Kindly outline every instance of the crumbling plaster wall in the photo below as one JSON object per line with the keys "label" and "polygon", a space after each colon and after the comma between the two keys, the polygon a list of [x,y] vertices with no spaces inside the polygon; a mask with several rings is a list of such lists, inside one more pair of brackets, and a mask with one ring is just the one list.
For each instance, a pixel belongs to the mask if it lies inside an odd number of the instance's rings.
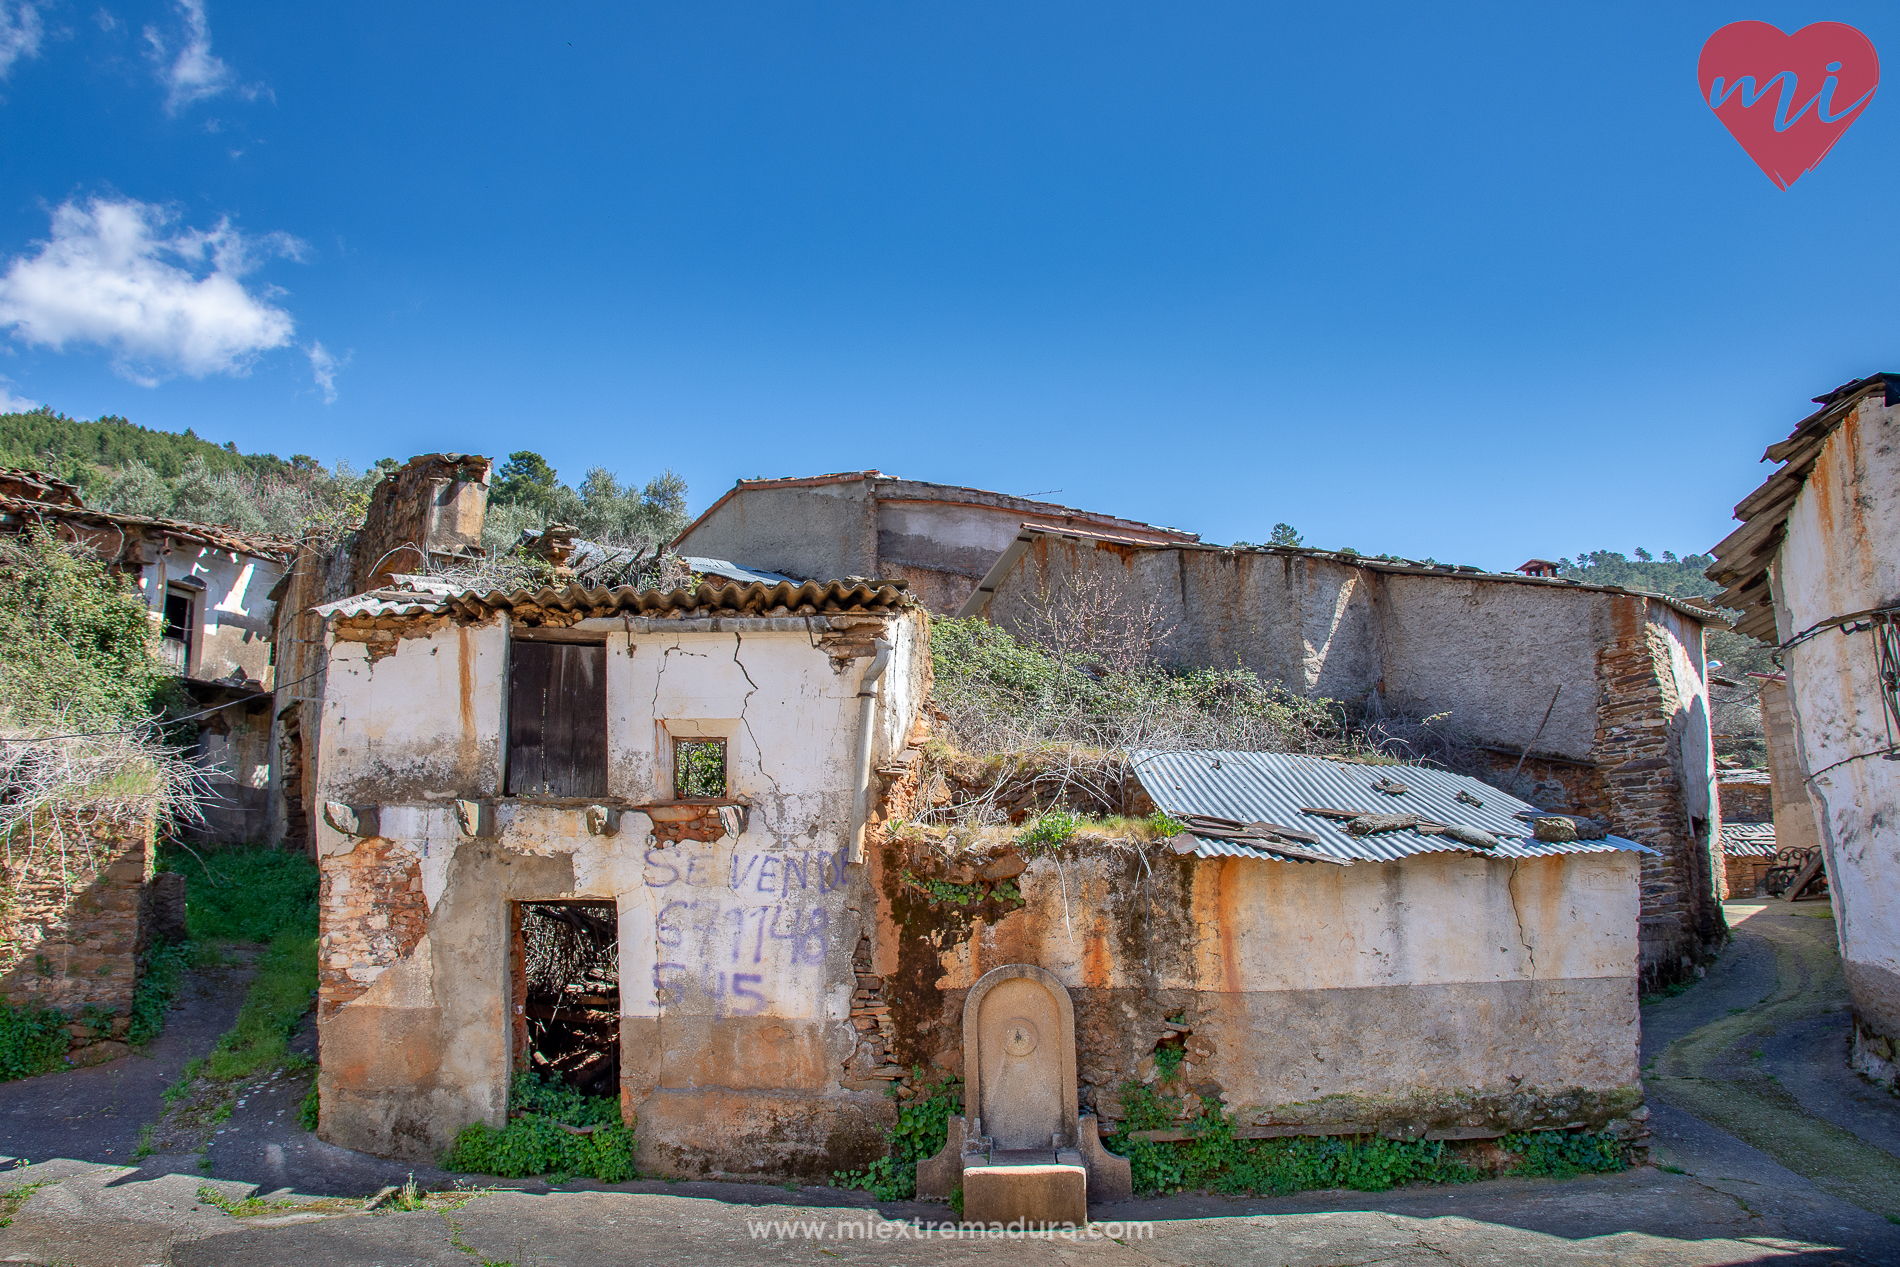
{"label": "crumbling plaster wall", "polygon": [[674,547],[682,554],[718,558],[803,579],[840,579],[846,576],[876,577],[878,562],[877,506],[866,480],[855,479],[831,483],[738,489],[679,538]]}
{"label": "crumbling plaster wall", "polygon": [[932,908],[903,877],[921,864],[890,846],[879,861],[879,973],[896,1022],[898,1062],[959,1072],[962,997],[983,973],[1007,962],[1037,963],[1061,979],[1075,1000],[1082,1100],[1112,1118],[1120,1115],[1116,1091],[1126,1081],[1154,1080],[1151,1052],[1176,1018],[1190,1030],[1183,1080],[1202,1099],[1218,1100],[1249,1123],[1296,1122],[1441,1129],[1529,1126],[1563,1113],[1603,1122],[1625,1113],[1641,1099],[1637,1076],[1637,866],[1630,853],[1583,854],[1519,861],[1443,853],[1348,868],[1188,856],[1071,847],[1035,858],[1018,881],[1024,903]]}
{"label": "crumbling plaster wall", "polygon": [[184,581],[199,586],[198,627],[194,632],[192,677],[204,680],[228,679],[235,673],[269,687],[273,679],[270,632],[273,604],[268,595],[284,574],[285,566],[271,559],[229,552],[176,539],[166,539],[163,544],[149,544],[138,585],[155,621],[161,619],[169,584]]}
{"label": "crumbling plaster wall", "polygon": [[[1595,700],[1586,686],[1595,676],[1595,652],[1607,626],[1606,595],[1461,577],[1390,574],[1304,555],[1198,549],[1135,549],[1073,538],[1041,537],[998,589],[985,614],[1012,631],[1030,627],[1038,606],[1090,586],[1135,608],[1155,605],[1157,627],[1173,630],[1160,649],[1163,657],[1187,664],[1246,668],[1309,694],[1430,714],[1450,710],[1453,722],[1490,744],[1524,747],[1576,760],[1589,759],[1595,736]],[[1540,737],[1537,730],[1559,684],[1566,684]]]}
{"label": "crumbling plaster wall", "polygon": [[1821,842],[1813,803],[1809,795],[1807,773],[1785,680],[1761,679],[1761,699],[1777,848],[1817,848]]}
{"label": "crumbling plaster wall", "polygon": [[1660,851],[1644,862],[1645,983],[1651,989],[1691,972],[1723,936],[1712,842],[1717,839],[1701,625],[1658,601],[1641,596],[1469,576],[1395,573],[1294,553],[1183,548],[1146,549],[1071,537],[1041,536],[1000,583],[984,614],[1018,632],[1034,628],[1038,609],[1052,603],[1115,603],[1171,632],[1159,649],[1164,660],[1214,667],[1241,665],[1300,690],[1380,710],[1440,715],[1484,747],[1512,754],[1490,772],[1507,779],[1519,753],[1531,749],[1534,773],[1571,812],[1605,815],[1616,832]]}
{"label": "crumbling plaster wall", "polygon": [[[894,644],[874,728],[874,761],[883,762],[906,747],[927,681],[921,616],[676,621],[611,619],[579,623],[607,635],[611,834],[591,834],[582,804],[499,798],[508,619],[475,626],[423,621],[372,660],[364,642],[333,642],[318,799],[379,806],[377,837],[358,839],[317,824],[322,875],[322,1137],[370,1152],[428,1160],[470,1121],[502,1122],[510,1067],[508,903],[581,897],[615,902],[620,913],[623,1109],[635,1119],[643,1170],[824,1175],[875,1153],[891,1111],[883,1086],[844,1077],[858,1037],[850,1018],[858,983],[852,956],[866,930],[864,868],[848,862],[847,831],[857,762],[858,694],[874,632]],[[675,729],[727,737],[729,796],[749,808],[736,839],[656,841],[648,812],[671,801],[667,755]],[[481,837],[466,835],[450,799],[486,801]]]}
{"label": "crumbling plaster wall", "polygon": [[[1862,1060],[1870,1042],[1887,1050],[1878,1060],[1891,1079],[1894,1043],[1900,1042],[1900,810],[1900,763],[1880,758],[1888,748],[1890,720],[1877,675],[1876,633],[1863,623],[1853,634],[1827,630],[1783,651],[1789,697],[1825,855],[1847,979],[1860,1027]],[[1869,395],[1861,400],[1827,439],[1791,509],[1772,576],[1778,635],[1784,644],[1823,621],[1900,603],[1900,411]]]}

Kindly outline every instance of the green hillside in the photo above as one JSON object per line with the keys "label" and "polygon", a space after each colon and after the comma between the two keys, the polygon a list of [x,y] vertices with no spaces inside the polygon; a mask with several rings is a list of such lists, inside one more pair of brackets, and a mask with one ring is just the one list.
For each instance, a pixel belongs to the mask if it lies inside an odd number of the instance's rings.
{"label": "green hillside", "polygon": [[272,474],[287,470],[293,464],[270,454],[244,455],[233,444],[222,446],[196,436],[189,427],[181,434],[149,429],[112,415],[85,422],[44,407],[29,412],[0,414],[0,464],[44,470],[85,486],[97,482],[97,476],[135,460],[166,479],[180,476],[195,456],[212,472],[241,471],[253,474]]}

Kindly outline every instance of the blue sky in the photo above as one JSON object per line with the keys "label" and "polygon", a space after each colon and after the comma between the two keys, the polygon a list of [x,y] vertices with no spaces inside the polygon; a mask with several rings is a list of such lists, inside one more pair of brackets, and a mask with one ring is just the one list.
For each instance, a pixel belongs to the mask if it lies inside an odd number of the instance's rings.
{"label": "blue sky", "polygon": [[596,463],[638,481],[670,465],[688,478],[696,512],[738,477],[864,469],[1023,493],[1199,531],[1209,540],[1261,539],[1286,520],[1312,543],[1499,567],[1596,548],[1704,550],[1728,531],[1731,506],[1766,474],[1758,456],[1835,383],[1900,365],[1887,282],[1897,190],[1895,101],[1879,95],[1817,170],[1779,192],[1699,101],[1695,68],[1702,41],[1727,21],[1843,21],[1900,50],[1893,8],[1868,4],[1478,6],[1056,3],[260,4],[0,0],[0,268],[0,385],[15,399],[353,464],[436,449],[542,452],[572,481]]}

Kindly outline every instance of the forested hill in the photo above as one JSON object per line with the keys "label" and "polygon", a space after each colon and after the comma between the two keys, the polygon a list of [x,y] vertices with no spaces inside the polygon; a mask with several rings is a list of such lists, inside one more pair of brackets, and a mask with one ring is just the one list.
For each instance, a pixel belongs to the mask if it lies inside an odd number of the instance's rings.
{"label": "forested hill", "polygon": [[181,475],[194,456],[213,472],[242,471],[254,474],[275,474],[289,469],[292,464],[271,454],[240,454],[234,444],[222,446],[196,436],[188,427],[182,434],[147,429],[120,417],[105,416],[93,421],[75,420],[47,407],[28,412],[0,414],[0,464],[41,469],[85,485],[93,482],[85,476],[115,470],[135,460],[168,480]]}
{"label": "forested hill", "polygon": [[1634,560],[1614,551],[1595,551],[1582,555],[1576,560],[1560,560],[1560,574],[1567,578],[1591,584],[1618,586],[1681,598],[1713,596],[1723,588],[1706,577],[1706,569],[1715,563],[1713,556],[1693,554],[1678,558],[1673,552],[1664,551],[1661,558],[1652,557],[1645,549],[1638,548]]}

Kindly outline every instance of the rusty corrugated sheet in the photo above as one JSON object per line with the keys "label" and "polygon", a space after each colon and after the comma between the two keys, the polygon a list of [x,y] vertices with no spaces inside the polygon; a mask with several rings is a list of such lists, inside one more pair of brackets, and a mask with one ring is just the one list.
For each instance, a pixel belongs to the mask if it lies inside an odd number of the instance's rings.
{"label": "rusty corrugated sheet", "polygon": [[[1487,853],[1516,858],[1625,851],[1654,853],[1639,843],[1612,836],[1601,840],[1551,843],[1531,839],[1529,823],[1518,815],[1537,808],[1467,776],[1415,766],[1370,765],[1292,754],[1189,750],[1131,752],[1131,762],[1146,791],[1159,807],[1173,815],[1202,814],[1246,822],[1265,821],[1309,832],[1320,840],[1313,848],[1346,861],[1393,861],[1416,854],[1443,852]],[[1306,806],[1377,813],[1413,813],[1439,822],[1482,829],[1501,839],[1496,851],[1477,850],[1442,836],[1429,836],[1410,830],[1365,837],[1351,836],[1340,822],[1301,812]],[[1284,861],[1244,845],[1202,839],[1195,852],[1197,857],[1253,857]],[[1408,792],[1393,798],[1371,787],[1381,777],[1404,783]],[[1461,791],[1482,802],[1481,807],[1456,799]]]}

